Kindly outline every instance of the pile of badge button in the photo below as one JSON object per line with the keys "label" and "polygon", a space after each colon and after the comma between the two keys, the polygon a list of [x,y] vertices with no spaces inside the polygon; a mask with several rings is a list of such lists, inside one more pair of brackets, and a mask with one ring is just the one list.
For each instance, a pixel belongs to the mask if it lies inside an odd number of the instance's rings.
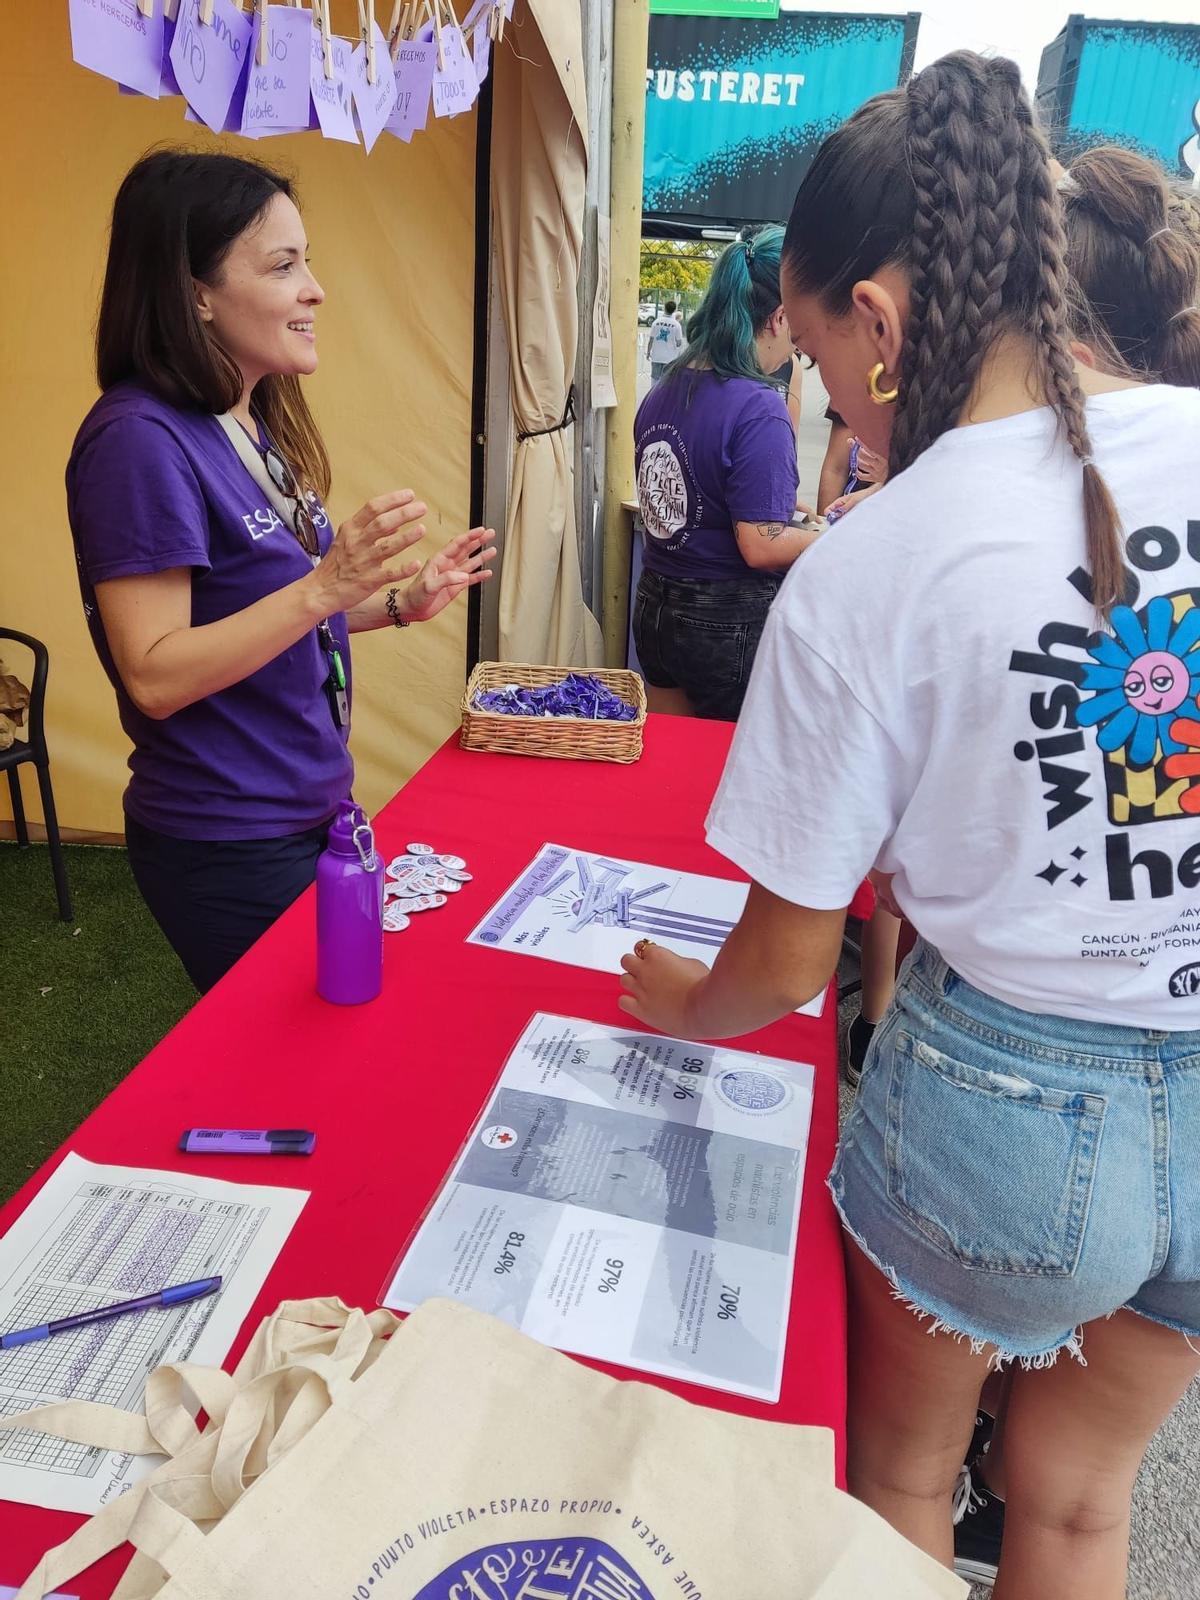
{"label": "pile of badge button", "polygon": [[401,931],[409,926],[411,914],[445,906],[450,895],[460,891],[464,883],[471,881],[473,876],[466,868],[466,860],[455,854],[439,854],[429,844],[413,843],[407,846],[406,854],[395,857],[387,866],[384,893],[383,927],[388,931]]}

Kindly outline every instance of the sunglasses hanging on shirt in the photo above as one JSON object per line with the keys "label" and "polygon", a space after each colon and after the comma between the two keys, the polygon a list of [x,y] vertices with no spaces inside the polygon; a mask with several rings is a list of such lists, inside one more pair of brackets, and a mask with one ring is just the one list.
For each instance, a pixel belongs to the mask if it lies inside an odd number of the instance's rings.
{"label": "sunglasses hanging on shirt", "polygon": [[[293,470],[269,437],[265,445],[253,438],[236,418],[226,413],[217,418],[244,464],[268,496],[281,519],[293,534],[316,568],[322,558],[319,539],[307,498]],[[350,716],[345,667],[338,642],[326,618],[316,624],[318,640],[327,661],[327,673],[324,688],[335,727],[349,727]]]}

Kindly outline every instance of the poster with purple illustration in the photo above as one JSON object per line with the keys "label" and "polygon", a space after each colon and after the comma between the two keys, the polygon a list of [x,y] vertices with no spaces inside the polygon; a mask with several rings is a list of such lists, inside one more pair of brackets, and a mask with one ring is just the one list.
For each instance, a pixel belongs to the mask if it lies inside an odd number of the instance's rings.
{"label": "poster with purple illustration", "polygon": [[[622,956],[630,952],[638,939],[646,936],[678,953],[710,964],[742,912],[748,893],[748,884],[621,860],[548,843],[470,935],[468,942],[617,974]],[[821,1015],[826,997],[822,993],[800,1009],[803,1015]]]}
{"label": "poster with purple illustration", "polygon": [[353,53],[351,73],[353,97],[364,144],[368,152],[372,149],[395,107],[396,95],[395,77],[386,40],[378,24],[372,22],[376,81],[371,83],[366,44],[361,42]]}
{"label": "poster with purple illustration", "polygon": [[260,29],[259,14],[254,15],[247,85],[240,130],[245,136],[256,138],[306,130],[309,124],[311,43],[312,25],[309,11],[281,5],[270,5],[267,9],[267,47],[265,63],[258,62]]}
{"label": "poster with purple illustration", "polygon": [[437,68],[436,46],[433,42],[416,40],[399,44],[394,64],[394,78],[396,89],[395,105],[386,125],[386,131],[408,143],[414,133],[425,128],[429,113],[433,78]]}
{"label": "poster with purple illustration", "polygon": [[151,17],[142,15],[136,0],[68,0],[73,57],[76,63],[145,96],[157,98],[160,92],[163,49],[163,14],[157,4]]}
{"label": "poster with purple illustration", "polygon": [[559,1349],[764,1400],[777,1402],[787,1333],[814,1078],[812,1065],[540,1013],[527,1026],[427,1214],[393,1270],[380,1298],[393,1309],[410,1310],[431,1296],[449,1296],[497,1317]]}
{"label": "poster with purple illustration", "polygon": [[[180,0],[170,56],[178,84],[196,118],[216,132],[226,131],[236,94],[243,90],[252,29],[250,20],[228,0],[215,0],[211,23],[200,22],[199,0]],[[231,131],[240,126],[240,111]]]}
{"label": "poster with purple illustration", "polygon": [[336,35],[331,38],[333,77],[326,77],[323,46],[320,30],[314,26],[312,30],[310,53],[310,86],[313,103],[323,137],[358,144],[358,134],[354,119],[350,76],[351,54],[348,43]]}

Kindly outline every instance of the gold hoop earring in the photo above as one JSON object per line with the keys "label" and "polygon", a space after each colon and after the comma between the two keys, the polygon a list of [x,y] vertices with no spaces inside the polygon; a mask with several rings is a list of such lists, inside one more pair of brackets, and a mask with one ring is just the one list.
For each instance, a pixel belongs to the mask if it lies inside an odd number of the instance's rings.
{"label": "gold hoop earring", "polygon": [[879,381],[885,371],[885,365],[881,360],[868,373],[866,382],[870,397],[874,403],[881,406],[893,403],[897,400],[899,391],[898,385],[888,390],[884,390],[879,387]]}

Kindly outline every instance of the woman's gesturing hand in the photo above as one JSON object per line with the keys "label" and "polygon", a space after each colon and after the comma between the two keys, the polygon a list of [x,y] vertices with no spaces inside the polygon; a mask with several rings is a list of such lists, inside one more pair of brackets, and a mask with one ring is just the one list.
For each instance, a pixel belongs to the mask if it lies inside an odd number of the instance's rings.
{"label": "woman's gesturing hand", "polygon": [[496,555],[496,547],[489,542],[495,537],[493,529],[476,528],[452,538],[441,552],[423,563],[411,563],[400,575],[413,578],[402,594],[401,609],[408,620],[427,621],[440,613],[464,591],[489,579],[494,574],[484,564]]}
{"label": "woman's gesturing hand", "polygon": [[[397,576],[388,569],[388,563],[422,538],[426,531],[422,521],[428,507],[409,489],[402,489],[371,499],[338,528],[334,541],[313,573],[324,615],[350,610]],[[415,567],[403,573],[409,576]]]}

